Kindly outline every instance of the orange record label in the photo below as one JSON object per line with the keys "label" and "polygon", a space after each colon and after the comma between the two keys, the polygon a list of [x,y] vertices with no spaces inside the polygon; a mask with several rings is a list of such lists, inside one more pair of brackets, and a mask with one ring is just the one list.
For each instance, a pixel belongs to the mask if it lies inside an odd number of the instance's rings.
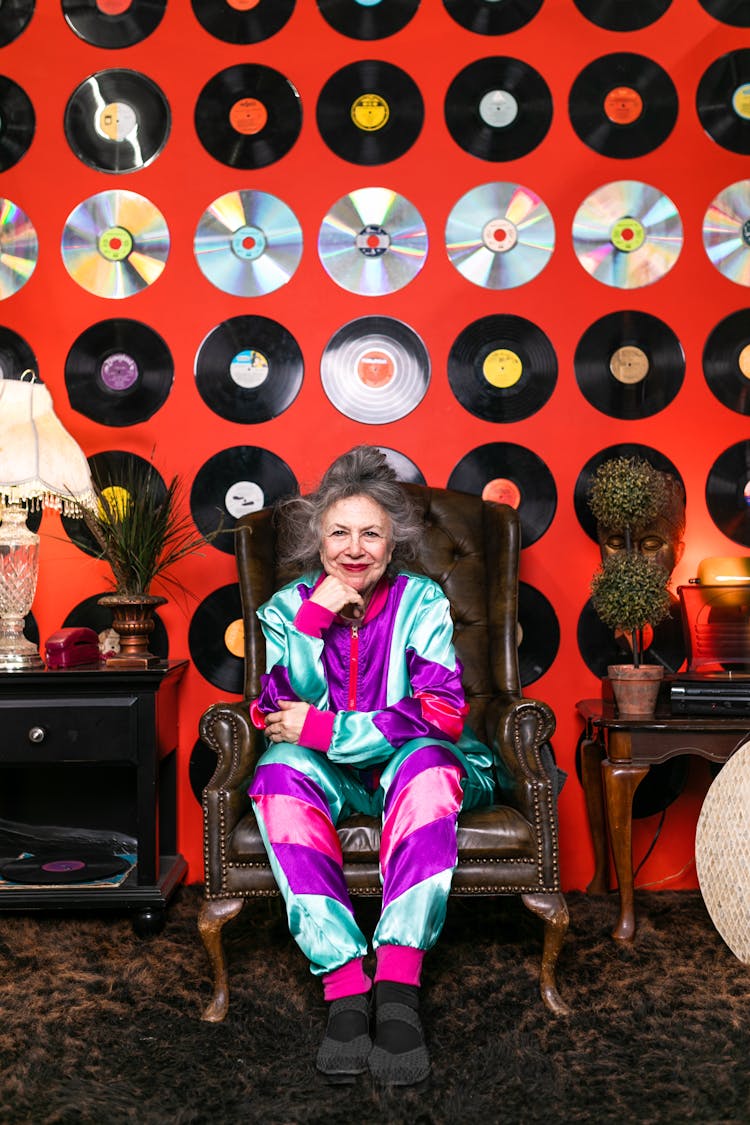
{"label": "orange record label", "polygon": [[228,6],[238,11],[247,11],[251,10],[257,6],[260,0],[227,0]]}
{"label": "orange record label", "polygon": [[745,378],[750,379],[750,343],[742,349],[738,358],[738,362],[739,370]]}
{"label": "orange record label", "polygon": [[388,121],[390,114],[388,103],[379,94],[369,93],[360,95],[353,103],[350,111],[353,122],[361,131],[372,132],[380,130]]}
{"label": "orange record label", "polygon": [[736,114],[745,121],[750,120],[750,83],[744,83],[737,88],[734,93],[732,99],[732,106]]}
{"label": "orange record label", "polygon": [[487,483],[482,491],[482,499],[506,504],[515,509],[519,508],[521,501],[521,492],[516,483],[507,478],[495,478]]}
{"label": "orange record label", "polygon": [[514,386],[521,378],[523,371],[523,364],[518,354],[509,349],[495,349],[486,356],[482,366],[483,375],[490,384],[499,388],[508,388]]}
{"label": "orange record label", "polygon": [[357,374],[362,383],[369,387],[378,388],[386,386],[393,378],[395,371],[394,361],[385,351],[378,349],[370,349],[361,356],[357,363]]}
{"label": "orange record label", "polygon": [[611,241],[616,248],[624,252],[633,252],[641,247],[645,239],[645,229],[639,221],[629,216],[615,222],[611,232]]}
{"label": "orange record label", "polygon": [[235,656],[243,659],[245,654],[244,643],[244,624],[242,619],[236,619],[227,626],[224,635],[225,646],[230,653]]}
{"label": "orange record label", "polygon": [[612,374],[621,384],[632,385],[641,382],[649,372],[649,363],[648,358],[644,351],[638,347],[626,345],[616,350],[611,356],[609,366]]}
{"label": "orange record label", "polygon": [[96,6],[102,14],[115,16],[126,12],[131,6],[133,0],[96,0]]}
{"label": "orange record label", "polygon": [[238,133],[249,136],[258,134],[266,125],[268,118],[268,113],[264,104],[257,99],[248,97],[240,99],[234,103],[229,112],[229,122]]}
{"label": "orange record label", "polygon": [[604,112],[609,120],[615,124],[622,125],[633,124],[640,116],[643,109],[643,101],[639,93],[631,87],[621,86],[612,89],[606,96],[603,103]]}

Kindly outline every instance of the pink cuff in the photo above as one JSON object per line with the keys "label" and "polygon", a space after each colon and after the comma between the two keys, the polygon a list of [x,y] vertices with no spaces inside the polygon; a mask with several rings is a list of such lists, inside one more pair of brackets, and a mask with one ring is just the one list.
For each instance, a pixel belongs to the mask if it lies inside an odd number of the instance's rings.
{"label": "pink cuff", "polygon": [[419,986],[421,981],[421,972],[425,951],[410,947],[391,945],[378,946],[376,953],[377,964],[375,978],[376,982],[386,980],[410,985]]}
{"label": "pink cuff", "polygon": [[299,744],[309,749],[324,752],[328,751],[332,739],[335,716],[334,712],[320,710],[311,705],[307,712],[299,738]]}
{"label": "pink cuff", "polygon": [[295,616],[294,625],[299,631],[313,637],[320,638],[322,634],[331,624],[335,618],[335,614],[323,606],[309,600],[302,603]]}
{"label": "pink cuff", "polygon": [[363,959],[359,958],[348,962],[339,968],[323,976],[324,999],[328,1002],[347,996],[369,993],[371,986],[370,978],[364,973],[363,964]]}

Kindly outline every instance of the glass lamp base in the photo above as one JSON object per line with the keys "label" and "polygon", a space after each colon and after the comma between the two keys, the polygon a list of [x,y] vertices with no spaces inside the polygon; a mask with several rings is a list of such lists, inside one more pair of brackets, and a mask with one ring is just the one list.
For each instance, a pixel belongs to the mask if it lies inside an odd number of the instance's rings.
{"label": "glass lamp base", "polygon": [[39,669],[45,666],[36,646],[22,637],[23,646],[13,651],[4,651],[0,645],[0,671],[23,671]]}

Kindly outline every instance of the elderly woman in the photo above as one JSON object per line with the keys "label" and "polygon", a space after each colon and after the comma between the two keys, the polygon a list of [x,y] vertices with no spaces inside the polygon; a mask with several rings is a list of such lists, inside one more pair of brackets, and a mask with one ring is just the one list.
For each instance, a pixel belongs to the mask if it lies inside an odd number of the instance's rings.
{"label": "elderly woman", "polygon": [[[353,1075],[369,1069],[379,1082],[404,1086],[425,1078],[431,1066],[418,1013],[422,961],[441,931],[457,856],[456,823],[460,809],[490,803],[493,785],[490,753],[463,723],[467,709],[452,640],[452,623],[447,598],[433,581],[403,569],[419,544],[420,526],[410,501],[380,450],[361,446],[335,460],[315,492],[285,505],[287,560],[305,573],[281,589],[258,612],[267,643],[267,670],[250,714],[269,742],[249,789],[274,875],[286,903],[290,930],[322,983],[329,1006],[327,1028],[317,1056],[317,1068],[331,1076]],[[356,921],[344,879],[336,822],[355,812],[382,816],[381,854],[382,908],[373,939],[376,961],[374,987],[363,966],[368,944]],[[374,1007],[374,1043],[370,1037],[370,1004]]]}

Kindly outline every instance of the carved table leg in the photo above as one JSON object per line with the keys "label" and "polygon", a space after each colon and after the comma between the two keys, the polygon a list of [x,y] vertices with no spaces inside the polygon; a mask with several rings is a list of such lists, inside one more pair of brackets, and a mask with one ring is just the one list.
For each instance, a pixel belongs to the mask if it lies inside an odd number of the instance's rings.
{"label": "carved table leg", "polygon": [[205,900],[201,907],[198,922],[199,931],[208,955],[212,970],[214,990],[212,999],[204,1011],[202,1019],[209,1022],[221,1022],[227,1014],[229,1001],[227,961],[223,946],[222,935],[223,926],[239,914],[245,903],[244,898],[233,899]]}
{"label": "carved table leg", "polygon": [[581,759],[581,776],[593,846],[595,867],[593,876],[587,887],[587,894],[606,894],[609,890],[608,852],[602,783],[602,765],[603,751],[599,742],[583,737],[579,744]]}
{"label": "carved table leg", "polygon": [[632,808],[633,796],[640,782],[648,773],[650,767],[619,764],[605,761],[602,767],[611,841],[620,897],[620,917],[611,935],[617,940],[632,941],[635,933],[632,856]]}

